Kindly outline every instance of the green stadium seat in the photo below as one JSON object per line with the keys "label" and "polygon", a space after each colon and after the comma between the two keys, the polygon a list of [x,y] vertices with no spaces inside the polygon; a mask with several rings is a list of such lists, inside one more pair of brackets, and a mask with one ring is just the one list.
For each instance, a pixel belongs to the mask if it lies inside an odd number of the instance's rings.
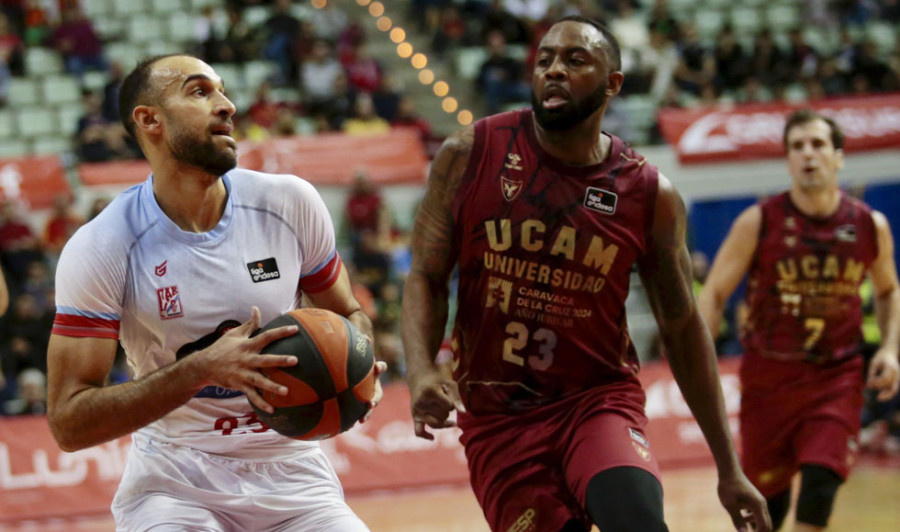
{"label": "green stadium seat", "polygon": [[148,2],[144,0],[116,0],[112,3],[114,7],[113,11],[117,16],[126,17],[145,12]]}
{"label": "green stadium seat", "polygon": [[168,13],[174,13],[176,12],[184,14],[185,2],[182,0],[152,0],[152,12],[159,14]]}
{"label": "green stadium seat", "polygon": [[58,132],[58,128],[57,119],[55,111],[46,107],[23,107],[16,111],[17,128],[21,136],[25,138],[33,138],[41,136],[51,135]]}
{"label": "green stadium seat", "polygon": [[62,137],[58,135],[50,135],[36,138],[32,141],[31,152],[35,154],[43,155],[50,154],[62,154],[72,152],[72,141],[68,138]]}
{"label": "green stadium seat", "polygon": [[54,75],[45,77],[41,82],[42,88],[42,96],[44,102],[55,105],[74,103],[79,102],[81,98],[81,92],[79,84],[75,78],[67,75]]}
{"label": "green stadium seat", "polygon": [[84,111],[81,105],[69,105],[61,107],[57,110],[57,122],[59,129],[59,133],[67,137],[71,137],[75,135],[77,131],[78,120],[83,116]]}
{"label": "green stadium seat", "polygon": [[8,97],[8,102],[13,109],[22,105],[33,105],[39,103],[41,94],[37,80],[33,78],[12,78],[10,81]]}
{"label": "green stadium seat", "polygon": [[64,71],[63,61],[61,55],[54,49],[43,47],[29,47],[25,49],[24,57],[26,72],[31,76],[60,73]]}
{"label": "green stadium seat", "polygon": [[0,158],[15,157],[20,157],[28,155],[30,152],[30,143],[20,139],[10,139],[0,143]]}
{"label": "green stadium seat", "polygon": [[795,4],[771,4],[766,10],[766,20],[770,29],[774,32],[784,32],[801,25],[799,7]]}
{"label": "green stadium seat", "polygon": [[4,139],[1,141],[6,143],[8,139],[15,136],[17,132],[15,122],[15,118],[12,112],[7,110],[0,110],[0,139]]}
{"label": "green stadium seat", "polygon": [[487,58],[487,52],[485,48],[480,46],[475,46],[471,47],[462,47],[455,51],[454,64],[457,74],[462,78],[466,80],[473,80],[477,78],[481,66]]}
{"label": "green stadium seat", "polygon": [[127,36],[129,41],[135,43],[151,43],[161,41],[166,35],[166,30],[162,19],[152,15],[147,15],[139,14],[128,18],[127,26]]}
{"label": "green stadium seat", "polygon": [[260,61],[251,61],[245,64],[243,70],[243,77],[246,87],[254,91],[266,80],[277,71],[277,65],[272,62],[258,60]]}
{"label": "green stadium seat", "polygon": [[168,39],[177,43],[191,43],[195,40],[194,35],[194,29],[195,17],[181,13],[176,13],[169,16],[167,23]]}

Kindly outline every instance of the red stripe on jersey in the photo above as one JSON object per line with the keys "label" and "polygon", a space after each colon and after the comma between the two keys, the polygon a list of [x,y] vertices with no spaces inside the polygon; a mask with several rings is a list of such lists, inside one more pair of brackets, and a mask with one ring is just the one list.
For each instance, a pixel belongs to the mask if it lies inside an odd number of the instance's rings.
{"label": "red stripe on jersey", "polygon": [[334,258],[316,273],[300,279],[300,286],[303,291],[307,293],[317,293],[329,289],[337,280],[342,268],[342,261],[338,253],[335,253]]}
{"label": "red stripe on jersey", "polygon": [[120,324],[119,320],[114,320],[68,314],[56,314],[51,333],[56,335],[75,337],[90,337],[118,339],[118,333]]}

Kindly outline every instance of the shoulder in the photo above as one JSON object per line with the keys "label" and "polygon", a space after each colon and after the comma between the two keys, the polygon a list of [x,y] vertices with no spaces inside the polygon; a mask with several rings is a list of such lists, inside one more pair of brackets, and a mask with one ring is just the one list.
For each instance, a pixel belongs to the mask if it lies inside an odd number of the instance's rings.
{"label": "shoulder", "polygon": [[236,169],[227,173],[234,191],[236,205],[261,207],[272,206],[285,203],[303,203],[320,197],[319,193],[311,183],[300,177],[290,174],[273,174],[244,169]]}

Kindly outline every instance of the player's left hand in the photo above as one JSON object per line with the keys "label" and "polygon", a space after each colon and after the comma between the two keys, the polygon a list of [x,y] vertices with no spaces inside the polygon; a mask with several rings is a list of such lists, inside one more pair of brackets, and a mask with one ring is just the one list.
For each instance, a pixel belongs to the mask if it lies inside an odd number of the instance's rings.
{"label": "player's left hand", "polygon": [[875,354],[870,363],[867,379],[866,386],[872,389],[878,390],[877,400],[881,401],[886,401],[892,398],[897,392],[900,387],[900,364],[896,351],[882,347]]}
{"label": "player's left hand", "polygon": [[369,401],[367,411],[360,420],[360,423],[365,423],[370,418],[375,407],[376,407],[383,397],[383,389],[380,380],[380,375],[386,371],[388,367],[386,362],[382,361],[376,361],[374,367],[375,393],[371,401]]}
{"label": "player's left hand", "polygon": [[740,532],[772,532],[772,525],[766,502],[762,495],[749,481],[742,471],[738,470],[736,473],[719,479],[718,494],[721,502],[730,515],[736,530]]}

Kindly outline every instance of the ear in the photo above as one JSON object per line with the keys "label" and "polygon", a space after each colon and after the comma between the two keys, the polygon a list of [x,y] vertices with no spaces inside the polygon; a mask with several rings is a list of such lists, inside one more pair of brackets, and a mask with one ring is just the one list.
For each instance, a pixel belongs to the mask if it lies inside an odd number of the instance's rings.
{"label": "ear", "polygon": [[143,131],[148,134],[152,135],[161,131],[162,125],[159,114],[154,106],[140,105],[135,107],[132,113],[132,118],[135,123],[135,127],[136,131]]}
{"label": "ear", "polygon": [[612,71],[608,76],[608,81],[607,85],[606,94],[610,97],[616,95],[621,91],[622,85],[624,81],[624,74],[620,71]]}

